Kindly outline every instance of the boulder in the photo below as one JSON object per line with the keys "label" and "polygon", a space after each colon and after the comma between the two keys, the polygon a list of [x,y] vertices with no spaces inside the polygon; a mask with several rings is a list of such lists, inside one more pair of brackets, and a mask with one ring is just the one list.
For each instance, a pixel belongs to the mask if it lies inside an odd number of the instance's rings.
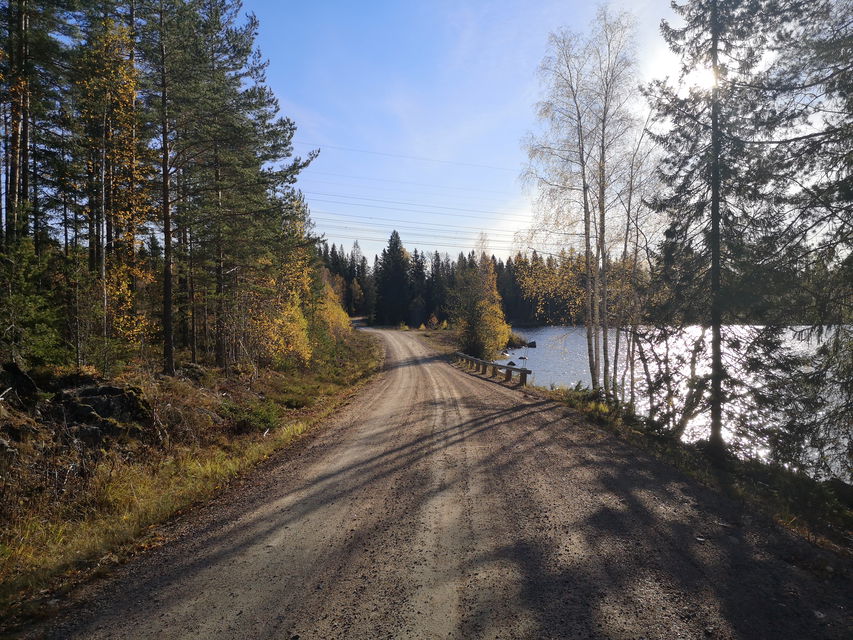
{"label": "boulder", "polygon": [[178,371],[179,375],[191,380],[196,383],[200,383],[206,374],[206,369],[198,364],[192,363],[186,363]]}
{"label": "boulder", "polygon": [[94,373],[86,370],[70,371],[63,372],[54,368],[48,367],[39,367],[32,369],[29,373],[38,386],[43,390],[55,393],[65,389],[96,385],[101,381]]}

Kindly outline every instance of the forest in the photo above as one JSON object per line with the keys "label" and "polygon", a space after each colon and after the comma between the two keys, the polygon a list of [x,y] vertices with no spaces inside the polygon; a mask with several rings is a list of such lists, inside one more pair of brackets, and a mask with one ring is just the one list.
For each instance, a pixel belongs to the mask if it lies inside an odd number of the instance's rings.
{"label": "forest", "polygon": [[214,363],[221,368],[242,360],[268,366],[292,360],[307,364],[320,337],[348,325],[315,259],[307,208],[293,184],[315,154],[301,158],[293,155],[294,122],[282,115],[264,77],[266,64],[254,45],[259,23],[251,16],[245,20],[241,4],[224,0],[199,2],[132,0],[128,2],[9,2],[4,5],[3,90],[3,250],[0,271],[1,359],[27,366],[66,365],[74,368],[93,367],[108,376],[133,359],[159,359],[162,371],[174,374],[177,360]]}
{"label": "forest", "polygon": [[[663,38],[680,60],[680,78],[639,83],[634,24],[629,14],[602,7],[587,31],[555,31],[539,70],[542,93],[535,131],[524,140],[530,163],[522,176],[537,196],[536,225],[517,234],[520,247],[557,239],[565,247],[554,253],[520,252],[503,261],[482,250],[457,257],[406,251],[397,232],[372,264],[355,245],[350,253],[317,237],[296,179],[319,151],[294,155],[295,122],[280,114],[255,43],[259,23],[236,2],[163,0],[18,2],[6,2],[2,58],[2,258],[0,262],[0,357],[16,367],[61,366],[111,375],[133,360],[172,374],[181,361],[227,367],[242,362],[256,367],[305,365],[349,327],[343,310],[383,325],[433,326],[455,321],[467,273],[477,272],[480,295],[498,313],[492,330],[504,334],[506,322],[584,325],[592,389],[608,399],[643,407],[649,423],[677,435],[698,415],[708,414],[710,445],[723,450],[723,424],[757,448],[771,448],[783,461],[814,469],[849,468],[853,367],[851,342],[850,5],[843,2],[742,3],[690,2],[677,9],[684,27],[663,26]],[[794,349],[791,330],[815,348]],[[707,328],[691,338],[684,329],[693,325]]]}
{"label": "forest", "polygon": [[294,154],[295,122],[283,115],[265,77],[267,64],[256,44],[259,22],[232,0],[119,0],[113,1],[13,0],[0,4],[0,106],[2,133],[0,219],[0,588],[0,609],[18,593],[66,571],[74,562],[95,558],[212,492],[233,475],[293,440],[378,365],[374,342],[354,332],[318,256],[310,216],[295,181],[318,153]]}
{"label": "forest", "polygon": [[481,251],[457,257],[406,251],[396,231],[372,265],[356,245],[350,253],[315,236],[306,203],[295,184],[318,151],[294,155],[295,123],[280,114],[255,43],[259,22],[228,0],[79,2],[5,2],[2,60],[2,257],[0,261],[0,355],[11,371],[47,366],[114,374],[133,361],[172,375],[181,362],[261,367],[304,366],[349,329],[345,311],[383,325],[435,326],[464,322],[459,310],[474,286],[488,311],[469,323],[499,335],[481,355],[501,349],[507,323],[579,324],[586,327],[591,388],[608,400],[640,407],[652,428],[679,436],[697,416],[707,415],[709,447],[724,450],[723,425],[751,450],[769,450],[779,461],[815,472],[850,469],[853,363],[851,339],[851,71],[849,2],[787,0],[770,3],[695,1],[677,7],[683,27],[663,26],[663,37],[680,62],[679,78],[639,83],[634,23],[629,14],[602,7],[587,31],[554,31],[539,71],[542,90],[535,131],[524,140],[530,163],[522,176],[537,196],[537,224],[517,234],[520,246],[559,239],[564,247],[556,253],[520,252],[504,261]]}

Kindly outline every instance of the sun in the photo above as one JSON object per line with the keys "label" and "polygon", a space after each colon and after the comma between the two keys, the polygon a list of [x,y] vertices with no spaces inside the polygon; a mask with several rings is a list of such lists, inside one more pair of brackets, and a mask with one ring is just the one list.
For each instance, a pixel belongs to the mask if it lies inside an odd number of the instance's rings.
{"label": "sun", "polygon": [[709,91],[717,85],[717,80],[711,68],[703,67],[697,67],[684,77],[684,81],[685,85],[690,88],[694,88],[705,91]]}

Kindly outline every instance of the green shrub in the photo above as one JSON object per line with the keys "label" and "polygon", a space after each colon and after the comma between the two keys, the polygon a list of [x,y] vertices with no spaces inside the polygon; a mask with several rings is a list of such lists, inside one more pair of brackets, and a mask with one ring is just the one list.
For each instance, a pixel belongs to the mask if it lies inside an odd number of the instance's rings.
{"label": "green shrub", "polygon": [[276,403],[266,400],[253,402],[245,405],[239,405],[229,401],[223,402],[219,412],[221,416],[231,422],[234,433],[245,433],[270,430],[278,427],[281,416],[281,409]]}

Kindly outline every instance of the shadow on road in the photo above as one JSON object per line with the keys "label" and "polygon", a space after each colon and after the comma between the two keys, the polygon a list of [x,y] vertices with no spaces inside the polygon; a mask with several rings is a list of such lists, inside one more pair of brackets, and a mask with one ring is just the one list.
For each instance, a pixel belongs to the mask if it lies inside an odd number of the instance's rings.
{"label": "shadow on road", "polygon": [[[232,544],[233,529],[216,524],[201,533],[210,552],[177,559],[166,576],[147,576],[134,583],[118,606],[133,610],[139,595],[159,590],[170,583],[188,580],[214,566],[226,563],[279,536],[291,525],[319,515],[329,505],[348,499],[367,499],[373,487],[393,481],[395,499],[387,511],[377,510],[317,562],[342,567],[363,555],[366,545],[381,548],[396,524],[420,511],[438,494],[476,475],[500,497],[499,529],[513,531],[513,538],[493,539],[474,531],[471,548],[488,548],[462,562],[466,584],[479,590],[463,620],[460,637],[474,637],[515,623],[503,592],[471,576],[498,564],[520,576],[520,600],[512,605],[527,612],[537,626],[528,637],[619,637],[648,632],[652,638],[662,630],[643,629],[643,620],[670,620],[669,637],[693,637],[698,627],[710,638],[802,638],[839,637],[837,606],[852,601],[849,581],[837,578],[829,589],[793,565],[801,543],[762,524],[762,533],[753,539],[751,525],[756,519],[742,506],[712,492],[670,468],[631,449],[615,437],[582,424],[547,400],[509,406],[487,406],[488,398],[465,395],[461,398],[435,398],[401,408],[382,417],[387,427],[370,430],[353,442],[347,462],[330,461],[328,471],[280,488],[271,510],[259,508],[270,497],[258,493],[239,511],[239,544]],[[470,441],[482,446],[482,453],[448,475],[447,484],[432,484],[423,460],[446,454]],[[388,366],[390,370],[434,362],[439,356],[405,358]],[[172,607],[198,594],[186,589],[170,596]],[[406,429],[406,425],[432,419],[433,429]],[[265,606],[277,607],[273,593]]]}

